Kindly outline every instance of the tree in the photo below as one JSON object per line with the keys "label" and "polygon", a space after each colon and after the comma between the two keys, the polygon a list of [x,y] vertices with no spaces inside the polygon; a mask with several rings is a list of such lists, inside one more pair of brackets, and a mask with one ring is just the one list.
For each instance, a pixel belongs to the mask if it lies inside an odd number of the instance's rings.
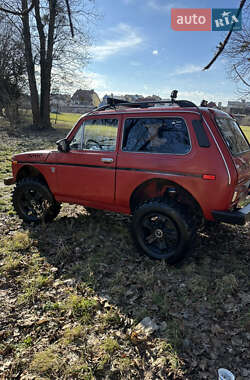
{"label": "tree", "polygon": [[[82,26],[87,18],[95,15],[92,8],[86,8],[84,0],[32,0],[31,5],[29,0],[16,0],[14,14],[13,13],[13,5],[10,14],[5,4],[0,7],[17,26],[17,30],[21,31],[25,49],[25,56],[27,73],[31,98],[31,102],[33,119],[33,123],[37,128],[44,129],[51,127],[50,120],[50,94],[51,90],[52,68],[56,69],[57,74],[62,71],[67,71],[67,67],[69,67],[73,58],[82,58],[82,64],[86,63],[86,56],[85,52],[88,44],[88,38],[86,38],[86,32]],[[39,81],[37,74],[38,67],[39,69]],[[37,90],[40,89],[40,97]],[[67,62],[64,61],[67,56]]]}
{"label": "tree", "polygon": [[18,101],[26,82],[25,76],[26,70],[23,41],[20,39],[16,38],[13,32],[13,28],[2,20],[0,20],[0,111],[5,110],[5,115],[10,122],[11,126],[15,127],[19,120],[18,105]]}
{"label": "tree", "polygon": [[250,8],[250,4],[245,2],[247,0],[241,0],[238,10],[237,16],[241,13],[244,6],[244,18],[242,18],[242,31],[234,31],[234,23],[225,38],[223,42],[220,42],[216,53],[210,62],[204,68],[204,70],[208,70],[218,58],[222,54],[229,59],[228,71],[229,71],[231,77],[236,81],[241,83],[244,87],[242,91],[243,94],[248,95],[250,92],[250,84],[247,79],[250,73]]}
{"label": "tree", "polygon": [[233,80],[240,84],[239,92],[244,95],[250,95],[250,4],[248,4],[245,9],[244,13],[244,17],[241,31],[234,32],[231,38],[229,43],[226,48],[224,54],[225,57],[228,58],[229,66],[228,70],[229,74]]}

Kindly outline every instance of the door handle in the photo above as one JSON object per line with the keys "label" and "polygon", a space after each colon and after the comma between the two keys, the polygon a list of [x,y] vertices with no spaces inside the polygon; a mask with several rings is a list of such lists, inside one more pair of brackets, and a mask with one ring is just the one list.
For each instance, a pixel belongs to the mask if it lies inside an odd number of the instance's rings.
{"label": "door handle", "polygon": [[101,158],[101,161],[105,163],[112,163],[114,161],[113,158]]}

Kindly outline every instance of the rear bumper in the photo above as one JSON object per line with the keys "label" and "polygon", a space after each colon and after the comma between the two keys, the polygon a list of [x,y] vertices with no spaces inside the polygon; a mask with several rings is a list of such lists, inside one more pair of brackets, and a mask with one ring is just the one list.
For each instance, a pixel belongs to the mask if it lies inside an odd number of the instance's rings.
{"label": "rear bumper", "polygon": [[15,183],[15,178],[11,177],[12,178],[8,178],[4,179],[4,184],[7,185],[11,185]]}
{"label": "rear bumper", "polygon": [[245,223],[250,221],[250,204],[248,204],[248,205],[241,209],[234,211],[212,211],[212,214],[215,220],[217,221],[231,224],[244,225]]}

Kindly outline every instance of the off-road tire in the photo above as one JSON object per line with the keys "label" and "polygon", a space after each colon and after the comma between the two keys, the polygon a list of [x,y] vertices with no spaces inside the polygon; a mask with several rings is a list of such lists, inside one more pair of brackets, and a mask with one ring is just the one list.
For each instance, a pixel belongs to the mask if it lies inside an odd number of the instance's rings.
{"label": "off-road tire", "polygon": [[[156,259],[165,259],[169,264],[173,264],[184,258],[190,247],[190,244],[195,235],[195,226],[192,222],[192,216],[189,209],[173,200],[169,200],[165,201],[161,199],[153,199],[138,206],[134,213],[132,221],[132,231],[137,247],[144,253],[151,258]],[[173,230],[175,234],[173,247],[170,248],[171,234],[173,239]],[[154,240],[151,244],[147,239]],[[157,248],[158,245],[163,247],[161,248]],[[158,234],[159,238],[154,237]],[[151,226],[152,224],[152,231],[150,231]],[[169,228],[167,233],[167,227]]]}
{"label": "off-road tire", "polygon": [[[17,183],[12,194],[12,200],[13,206],[15,210],[21,219],[28,223],[35,222],[35,223],[42,222],[47,222],[51,221],[59,214],[61,205],[54,198],[47,185],[38,178],[30,177],[20,179]],[[33,204],[37,201],[37,207],[41,209],[39,213],[36,209]],[[46,202],[46,207],[44,205]]]}

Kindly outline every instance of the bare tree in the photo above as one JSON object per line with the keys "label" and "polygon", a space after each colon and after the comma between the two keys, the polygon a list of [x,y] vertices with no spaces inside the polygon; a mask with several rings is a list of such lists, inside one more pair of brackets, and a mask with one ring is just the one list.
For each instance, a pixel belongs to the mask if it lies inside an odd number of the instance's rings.
{"label": "bare tree", "polygon": [[[227,34],[223,42],[220,42],[216,53],[209,63],[205,66],[203,70],[208,70],[218,58],[222,54],[229,59],[228,71],[231,78],[237,82],[239,82],[243,85],[243,89],[241,91],[243,94],[248,95],[250,91],[249,75],[250,73],[250,4],[245,0],[241,0],[240,3],[237,14],[237,18],[240,13],[242,13],[242,31],[234,31],[235,22],[233,23],[230,30]],[[244,12],[242,11],[244,6]]]}
{"label": "bare tree", "polygon": [[23,41],[20,39],[16,38],[12,27],[8,25],[2,20],[0,20],[0,104],[1,114],[4,108],[6,118],[10,121],[11,127],[15,127],[19,120],[18,105],[18,101],[26,82],[25,76],[26,70]]}
{"label": "bare tree", "polygon": [[[88,42],[87,34],[83,27],[85,25],[88,18],[94,15],[90,0],[86,1],[82,0],[32,0],[31,5],[29,0],[14,0],[15,4],[16,13],[5,12],[10,20],[17,26],[17,33],[20,29],[24,43],[27,73],[31,98],[31,102],[33,118],[33,124],[38,128],[45,129],[51,127],[50,120],[50,98],[52,74],[52,67],[57,74],[62,71],[66,72],[75,59],[72,58],[82,59],[82,65],[87,62],[85,53]],[[6,4],[3,4],[2,8],[6,9]],[[91,4],[88,9],[86,3]],[[13,11],[14,5],[11,6]],[[37,72],[39,72],[39,79],[37,73]]]}
{"label": "bare tree", "polygon": [[250,95],[250,4],[248,4],[244,11],[244,16],[241,31],[234,32],[224,52],[224,57],[228,58],[229,66],[228,71],[231,78],[239,84],[239,92],[243,95]]}
{"label": "bare tree", "polygon": [[0,6],[0,11],[2,11],[2,12],[14,15],[18,15],[21,16],[28,13],[33,9],[35,4],[34,0],[32,0],[30,7],[28,7],[25,9],[21,11],[19,11],[14,8],[10,8],[9,4],[6,4],[6,6],[4,1],[3,0],[3,4],[4,5]]}

